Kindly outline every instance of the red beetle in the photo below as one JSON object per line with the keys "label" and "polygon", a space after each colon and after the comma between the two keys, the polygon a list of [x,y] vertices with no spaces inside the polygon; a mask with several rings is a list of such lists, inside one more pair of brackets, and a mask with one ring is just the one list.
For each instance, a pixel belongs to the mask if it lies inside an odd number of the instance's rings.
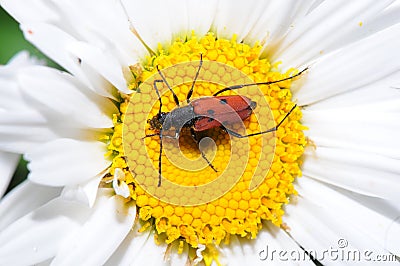
{"label": "red beetle", "polygon": [[[181,128],[189,128],[192,136],[196,143],[200,141],[197,136],[196,132],[214,128],[221,127],[228,133],[233,136],[239,138],[244,138],[276,131],[279,127],[295,108],[298,105],[294,105],[286,115],[276,126],[265,131],[250,134],[246,135],[242,135],[227,128],[226,125],[238,122],[238,117],[242,120],[246,119],[251,115],[253,110],[258,104],[247,97],[238,95],[228,96],[216,96],[221,93],[230,90],[234,90],[249,86],[262,85],[269,85],[291,79],[300,75],[308,69],[306,68],[297,74],[287,78],[270,82],[262,82],[237,85],[224,88],[217,92],[212,97],[204,97],[191,101],[190,100],[198,74],[202,66],[202,54],[201,56],[200,63],[195,77],[186,98],[188,105],[180,107],[178,98],[157,66],[158,72],[162,79],[154,81],[153,85],[155,89],[160,103],[159,112],[153,118],[149,119],[150,128],[159,132],[152,134],[144,136],[146,137],[159,136],[160,140],[159,163],[159,179],[158,186],[161,186],[161,157],[163,144],[161,140],[165,137],[178,139]],[[161,97],[156,84],[160,82],[164,82],[172,94],[177,107],[170,112],[161,112],[162,104]],[[163,135],[163,132],[171,129],[175,128],[175,136]],[[200,151],[202,156],[213,170],[218,172],[206,157],[204,153]]]}

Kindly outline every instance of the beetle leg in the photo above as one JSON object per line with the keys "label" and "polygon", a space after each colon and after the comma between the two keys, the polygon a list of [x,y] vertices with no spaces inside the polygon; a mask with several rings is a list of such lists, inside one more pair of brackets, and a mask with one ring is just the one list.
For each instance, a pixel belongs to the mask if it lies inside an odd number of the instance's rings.
{"label": "beetle leg", "polygon": [[[200,152],[203,158],[208,164],[215,172],[219,172],[218,171],[207,158],[205,154],[199,149]],[[199,146],[199,142],[200,142],[198,138],[196,133],[193,128],[190,128],[191,135],[194,140],[197,144],[197,146]]]}
{"label": "beetle leg", "polygon": [[155,133],[147,135],[146,136],[141,139],[143,139],[148,137],[159,136],[160,140],[159,158],[159,164],[158,162],[159,170],[159,174],[158,187],[162,186],[161,185],[162,169],[162,157],[163,141],[162,141],[164,137],[176,139],[179,138],[179,132],[176,132],[176,135],[174,136],[163,135],[163,131],[164,130],[160,129],[159,133]]}
{"label": "beetle leg", "polygon": [[224,88],[220,90],[213,94],[213,96],[217,96],[217,95],[222,93],[223,92],[231,90],[236,90],[244,87],[260,85],[268,85],[281,82],[284,81],[289,80],[301,75],[302,74],[307,70],[308,70],[308,67],[298,73],[292,76],[280,80],[267,82],[261,82],[245,84],[235,85]]}
{"label": "beetle leg", "polygon": [[160,137],[160,142],[159,159],[159,176],[158,187],[162,186],[161,185],[161,163],[162,147],[162,141],[163,135],[162,137],[162,132],[161,129],[159,133],[155,133],[144,136],[142,139],[149,137],[158,136]]}
{"label": "beetle leg", "polygon": [[225,131],[229,134],[235,137],[240,138],[244,138],[254,136],[276,131],[279,127],[287,118],[297,106],[297,104],[295,104],[291,109],[280,122],[276,126],[265,131],[254,133],[246,135],[242,135],[227,128],[224,128]]}
{"label": "beetle leg", "polygon": [[188,104],[190,102],[190,98],[192,95],[194,88],[194,86],[198,77],[199,73],[203,63],[203,58],[201,53],[200,56],[200,61],[198,69],[194,78],[193,81],[191,88],[188,93],[186,99]]}
{"label": "beetle leg", "polygon": [[263,134],[276,131],[278,129],[275,127],[273,128],[272,128],[262,132],[259,132],[251,134],[246,135],[242,135],[239,133],[233,131],[229,129],[225,128],[224,129],[228,134],[233,136],[237,138],[245,138],[249,137]]}
{"label": "beetle leg", "polygon": [[149,134],[144,136],[142,139],[149,137],[158,136],[159,136],[159,133],[152,133],[154,134]]}
{"label": "beetle leg", "polygon": [[163,138],[174,139],[179,139],[180,134],[179,130],[176,130],[175,133],[176,134],[172,136],[170,135],[163,135]]}
{"label": "beetle leg", "polygon": [[159,133],[160,141],[159,158],[159,172],[158,187],[162,186],[161,185],[161,179],[162,175],[161,177],[162,169],[162,152],[163,144],[162,139],[163,137],[162,132],[162,128]]}

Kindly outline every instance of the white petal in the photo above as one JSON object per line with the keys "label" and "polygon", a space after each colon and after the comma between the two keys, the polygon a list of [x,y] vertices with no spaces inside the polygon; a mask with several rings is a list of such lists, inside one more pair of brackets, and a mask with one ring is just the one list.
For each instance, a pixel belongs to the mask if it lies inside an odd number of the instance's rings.
{"label": "white petal", "polygon": [[320,59],[317,63],[313,64],[304,79],[304,83],[294,96],[300,105],[308,105],[339,94],[357,89],[379,80],[399,70],[400,53],[397,52],[400,45],[400,39],[395,36],[400,36],[400,24],[399,24],[371,36],[358,42],[344,48],[335,53],[329,54]]}
{"label": "white petal", "polygon": [[[234,265],[243,265],[245,262],[247,258],[245,258],[243,249],[242,245],[238,236],[232,236],[230,240],[230,244],[226,246],[222,244],[221,247],[221,258],[225,264],[231,263]],[[259,252],[255,252],[252,256],[259,256]],[[231,257],[234,256],[233,258]]]}
{"label": "white petal", "polygon": [[168,255],[167,262],[169,262],[169,265],[174,266],[186,265],[190,263],[189,256],[189,247],[187,243],[184,243],[183,249],[181,254],[178,254],[179,244],[180,243],[176,241],[171,244],[169,256]]}
{"label": "white petal", "polygon": [[95,202],[99,186],[100,183],[102,179],[107,171],[101,173],[97,176],[81,184],[70,186],[65,187],[62,192],[62,197],[67,200],[77,201],[90,207],[94,207],[93,206]]}
{"label": "white petal", "polygon": [[234,1],[224,0],[219,2],[217,11],[213,25],[217,34],[218,38],[224,38],[231,39],[234,33],[238,36],[238,40],[241,40],[248,35],[253,25],[254,25],[261,15],[267,9],[269,2],[260,0],[242,1]]}
{"label": "white petal", "polygon": [[231,38],[233,34],[237,35],[239,41],[243,40],[247,43],[254,43],[259,40],[264,46],[268,46],[272,43],[277,41],[286,33],[294,21],[303,17],[310,10],[311,6],[315,1],[297,1],[293,0],[287,1],[264,1],[254,0],[245,2],[241,1],[231,1],[219,1],[218,7],[213,26],[217,33],[218,37]]}
{"label": "white petal", "polygon": [[23,102],[18,87],[15,77],[16,72],[18,71],[11,71],[3,66],[0,66],[0,91],[2,95],[0,99],[0,110],[3,110],[18,109],[18,104],[19,102]]}
{"label": "white petal", "polygon": [[165,1],[160,0],[146,1],[131,1],[121,0],[121,1],[132,24],[139,35],[143,40],[151,49],[155,50],[159,42],[170,42],[172,37],[173,33],[171,29],[169,17],[169,12],[168,3]]}
{"label": "white petal", "polygon": [[127,82],[123,74],[123,68],[118,61],[109,51],[90,44],[79,42],[80,43],[75,43],[70,47],[70,51],[79,58],[92,69],[97,73],[103,77],[117,88],[120,92],[128,94],[132,92],[127,88]]}
{"label": "white petal", "polygon": [[[54,60],[94,89],[101,90],[95,86],[102,82],[87,79],[83,74],[96,79],[102,78],[93,74],[99,68],[104,70],[105,66],[91,64],[91,69],[80,69],[79,62],[86,64],[85,59],[77,57],[72,51],[68,52],[69,45],[78,42],[103,52],[97,56],[104,62],[106,58],[115,58],[109,62],[117,62],[118,67],[112,71],[119,70],[118,79],[109,80],[119,89],[126,89],[126,82],[122,82],[125,75],[128,81],[132,76],[127,66],[137,63],[139,58],[144,56],[146,51],[144,46],[131,30],[130,22],[120,1],[64,1],[58,2],[34,1],[27,4],[20,0],[12,1],[3,0],[2,2],[6,9],[20,21],[23,26],[27,39],[31,41]],[[31,12],[23,12],[17,8],[22,5]],[[103,93],[110,93],[106,89]],[[53,36],[49,39],[45,36]],[[110,78],[106,74],[104,78]],[[88,56],[83,55],[86,59]]]}
{"label": "white petal", "polygon": [[[275,226],[270,223],[264,223],[262,231],[257,236],[255,240],[250,240],[242,239],[244,253],[246,257],[251,256],[252,252],[257,254],[257,257],[264,265],[267,261],[270,266],[272,262],[274,265],[291,265],[295,264],[308,265],[315,265],[309,259],[309,257],[289,235],[282,229]],[[307,259],[298,261],[297,257],[305,258]],[[275,255],[278,253],[283,254],[282,257]],[[261,250],[265,253],[260,254]]]}
{"label": "white petal", "polygon": [[231,243],[228,245],[221,245],[221,253],[223,262],[228,265],[243,265],[247,264],[256,265],[293,265],[300,262],[295,260],[296,256],[307,259],[303,261],[301,261],[302,265],[315,265],[310,261],[308,260],[308,255],[300,248],[296,242],[292,239],[281,229],[269,223],[264,223],[263,228],[258,234],[255,239],[246,239],[235,236],[231,237]]}
{"label": "white petal", "polygon": [[97,196],[99,186],[101,181],[105,174],[105,171],[104,173],[100,173],[99,175],[85,183],[81,186],[87,198],[87,200],[89,207],[93,207],[95,200]]}
{"label": "white petal", "polygon": [[61,29],[78,40],[99,48],[106,52],[109,52],[113,57],[119,61],[123,68],[136,63],[139,57],[142,57],[146,52],[145,48],[137,37],[131,32],[130,23],[123,5],[120,1],[96,0],[83,1],[74,0],[69,2],[63,1],[55,2],[57,12],[65,24],[57,24]]}
{"label": "white petal", "polygon": [[[293,66],[300,66],[320,56],[321,53],[328,53],[360,39],[364,38],[376,31],[373,26],[370,29],[368,22],[375,19],[377,15],[392,2],[392,0],[374,1],[360,1],[350,2],[344,0],[340,1],[324,1],[310,13],[293,26],[289,33],[277,47],[277,51],[271,51],[272,57],[272,61],[282,61],[284,67],[289,67],[289,63]],[[361,24],[366,22],[367,25]]]}
{"label": "white petal", "polygon": [[[296,202],[286,206],[286,216],[284,220],[290,228],[290,233],[295,240],[303,247],[307,250],[312,250],[319,254],[316,259],[321,260],[321,263],[329,265],[335,262],[327,256],[322,260],[324,250],[340,250],[337,252],[356,250],[360,251],[362,257],[368,251],[372,251],[374,255],[380,254],[387,255],[395,250],[385,250],[386,244],[386,236],[388,228],[393,225],[393,221],[398,214],[398,211],[387,216],[367,207],[362,204],[363,200],[355,195],[351,198],[308,178],[300,178],[298,187],[299,197]],[[381,208],[385,208],[385,202],[380,201]],[[343,243],[348,245],[345,247],[339,247]],[[366,259],[362,258],[363,263],[368,263]],[[397,238],[397,247],[400,244]],[[397,228],[400,224],[396,224]]]}
{"label": "white petal", "polygon": [[[314,265],[314,264],[309,257],[296,241],[281,228],[278,228],[270,223],[263,223],[267,231],[260,234],[260,244],[264,244],[263,254],[259,254],[263,261],[269,261],[277,265],[281,265],[285,263],[291,265],[295,264],[302,265]],[[280,256],[276,257],[276,253],[285,255],[281,258]]]}
{"label": "white petal", "polygon": [[53,138],[54,134],[50,129],[46,127],[46,121],[42,115],[32,107],[30,103],[26,101],[25,97],[21,91],[17,79],[18,74],[25,69],[34,65],[36,60],[29,58],[27,53],[20,53],[11,60],[8,65],[0,66],[0,148],[1,150],[16,153],[23,153],[35,145],[38,141],[49,140]]}
{"label": "white petal", "polygon": [[113,182],[112,184],[116,194],[121,196],[125,198],[129,197],[130,193],[129,187],[128,186],[125,182],[125,174],[120,168],[116,168],[114,174]]}
{"label": "white petal", "polygon": [[81,228],[72,234],[62,245],[51,265],[102,265],[110,257],[120,244],[131,229],[135,221],[136,209],[134,202],[126,203],[121,197],[117,196],[110,197],[104,196],[99,198],[94,207],[94,212]]}
{"label": "white petal", "polygon": [[130,1],[122,0],[122,2],[130,21],[140,37],[149,48],[156,52],[159,43],[166,45],[178,37],[185,39],[186,36],[191,36],[191,31],[195,31],[196,35],[201,36],[209,31],[217,9],[217,2],[208,0],[200,2],[196,1],[161,1],[157,0],[149,1]]}
{"label": "white petal", "polygon": [[19,161],[20,155],[11,153],[1,152],[0,153],[0,200],[6,190],[13,175],[17,165]]}
{"label": "white petal", "polygon": [[[167,20],[162,23],[168,22],[171,32],[171,38],[172,40],[180,36],[184,39],[187,35],[185,34],[191,34],[186,31],[188,24],[188,17],[186,3],[178,0],[170,0],[166,1],[161,1],[159,8],[164,10],[167,16],[168,16]],[[158,41],[161,42],[165,40]],[[169,41],[168,39],[164,41]],[[132,24],[135,25],[135,23]]]}
{"label": "white petal", "polygon": [[63,120],[63,123],[67,123],[70,121],[74,121],[83,126],[97,128],[108,128],[113,127],[112,118],[112,114],[118,112],[113,103],[108,99],[98,95],[87,89],[68,74],[46,67],[25,68],[18,76],[19,82],[24,93],[32,98],[32,103],[36,103],[43,112],[53,120]]}
{"label": "white petal", "polygon": [[189,0],[191,1],[186,1],[187,11],[187,17],[188,21],[186,30],[189,35],[192,30],[199,36],[203,36],[211,30],[212,24],[216,14],[218,6],[216,2],[212,0],[199,1],[193,0]]}
{"label": "white petal", "polygon": [[20,70],[29,67],[33,66],[38,63],[36,59],[30,58],[28,52],[20,52],[11,59],[7,65],[0,65],[0,92],[2,96],[0,99],[0,110],[6,111],[10,111],[21,110],[27,111],[32,108],[28,105],[27,105],[22,94],[19,89],[17,81],[17,76]]}
{"label": "white petal", "polygon": [[39,263],[36,263],[35,266],[47,266],[51,265],[52,258],[47,260],[46,260]]}
{"label": "white petal", "polygon": [[[262,1],[257,4],[262,4],[259,9],[256,5],[254,8],[254,15],[250,15],[250,20],[252,20],[252,25],[247,34],[245,40],[247,42],[253,43],[256,41],[265,41],[264,47],[268,49],[284,36],[293,24],[298,19],[302,19],[309,10],[311,6],[315,1],[310,0],[306,1],[301,1],[292,0],[288,1]],[[232,20],[235,20],[234,16]]]}
{"label": "white petal", "polygon": [[117,184],[117,182],[115,178],[113,181],[113,187],[117,195],[119,195],[125,198],[128,198],[130,195],[129,186],[124,182],[120,182],[120,184]]}
{"label": "white petal", "polygon": [[35,209],[41,206],[52,199],[56,197],[61,193],[59,188],[46,187],[39,185],[33,183],[26,179],[25,181],[12,190],[1,200],[0,205],[0,231],[13,222]]}
{"label": "white petal", "polygon": [[0,110],[0,150],[22,154],[39,144],[53,139],[59,136],[51,128],[43,116],[39,115],[35,111],[31,112],[29,110],[13,111],[9,112]]}
{"label": "white petal", "polygon": [[[108,260],[105,265],[109,266],[118,265],[133,265],[132,263],[135,259],[135,257],[139,256],[143,252],[147,249],[144,249],[146,243],[153,241],[153,245],[156,246],[154,240],[151,236],[150,232],[144,232],[140,233],[138,232],[139,226],[137,224],[126,237],[125,239],[114,253]],[[137,263],[140,264],[145,264],[143,263]]]}
{"label": "white petal", "polygon": [[[51,5],[48,5],[47,1],[38,0],[34,1],[30,1],[29,3],[25,3],[21,1],[7,0],[1,0],[0,2],[2,7],[13,16],[16,20],[20,22],[27,21],[54,21],[58,19],[58,18],[53,9]],[[22,9],[21,4],[26,4]]]}
{"label": "white petal", "polygon": [[[78,40],[51,24],[35,23],[37,24],[20,25],[23,31],[26,39],[34,44],[35,46],[40,47],[41,51],[71,73],[86,86],[90,89],[105,97],[113,97],[113,88],[111,83],[104,77],[94,69],[88,65],[79,58],[76,48],[83,44]],[[114,84],[119,89],[123,91],[126,90],[126,82],[119,82],[118,84]],[[122,67],[119,67],[121,77],[123,80]],[[101,57],[103,63],[107,60]],[[48,36],[53,36],[49,40]]]}
{"label": "white petal", "polygon": [[387,230],[385,242],[385,248],[386,250],[390,250],[392,254],[396,254],[398,256],[400,253],[400,249],[398,237],[400,234],[400,226],[398,226],[400,223],[400,217],[397,217],[388,228]]}
{"label": "white petal", "polygon": [[400,191],[400,166],[398,160],[373,153],[369,153],[347,149],[341,149],[321,147],[317,147],[317,150],[307,151],[305,157],[305,161],[303,165],[303,174],[314,178],[355,192],[396,201],[400,201],[400,196],[398,192]]}
{"label": "white petal", "polygon": [[[91,89],[97,91],[94,87],[81,68],[79,58],[71,53],[69,47],[78,41],[52,25],[37,23],[38,24],[20,25],[23,31],[26,39],[36,46],[40,47],[41,51],[54,61],[64,68],[66,69]],[[107,92],[104,91],[100,91],[101,95],[108,96]],[[48,36],[52,36],[52,38],[48,38]]]}
{"label": "white petal", "polygon": [[100,142],[87,142],[69,139],[59,139],[47,143],[26,154],[26,159],[30,162],[27,168],[31,171],[28,177],[31,181],[52,186],[61,186],[79,184],[84,183],[105,170],[111,164],[103,157],[106,150],[106,145]]}
{"label": "white petal", "polygon": [[111,258],[107,261],[106,265],[169,265],[164,261],[164,257],[167,247],[165,244],[156,245],[154,241],[154,233],[148,231],[142,233],[138,232],[138,226],[135,226],[118,248]]}
{"label": "white petal", "polygon": [[70,202],[66,202],[60,199],[56,199],[16,221],[0,233],[0,265],[32,265],[36,263],[41,262],[55,255],[62,241],[76,229],[83,221],[87,215],[89,209],[85,208],[81,205]]}
{"label": "white petal", "polygon": [[385,111],[391,111],[386,106],[395,100],[400,98],[399,91],[397,88],[400,88],[400,71],[397,71],[375,82],[372,82],[360,88],[337,95],[331,97],[312,104],[305,107],[307,111],[314,111],[326,109],[336,109],[354,107],[372,108],[383,108],[375,110],[380,112]]}
{"label": "white petal", "polygon": [[400,142],[396,141],[397,137],[396,133],[400,130],[398,122],[399,120],[399,111],[396,111],[400,103],[400,99],[391,102],[381,103],[386,105],[386,107],[379,107],[375,105],[355,106],[351,108],[331,109],[310,111],[304,109],[303,114],[304,123],[310,129],[305,132],[311,140],[315,143],[317,147],[329,147],[347,149],[377,154],[395,159],[399,159]]}

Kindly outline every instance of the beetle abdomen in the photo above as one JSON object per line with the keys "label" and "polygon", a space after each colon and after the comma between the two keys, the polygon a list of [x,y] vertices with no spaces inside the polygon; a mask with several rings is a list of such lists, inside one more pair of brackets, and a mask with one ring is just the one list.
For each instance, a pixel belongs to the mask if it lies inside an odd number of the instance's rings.
{"label": "beetle abdomen", "polygon": [[198,118],[194,124],[194,129],[197,131],[201,131],[206,130],[212,128],[218,127],[225,124],[233,124],[246,119],[250,116],[253,110],[256,106],[256,103],[252,101],[248,98],[244,96],[235,95],[233,96],[228,96],[206,97],[197,99],[191,102],[195,114]]}

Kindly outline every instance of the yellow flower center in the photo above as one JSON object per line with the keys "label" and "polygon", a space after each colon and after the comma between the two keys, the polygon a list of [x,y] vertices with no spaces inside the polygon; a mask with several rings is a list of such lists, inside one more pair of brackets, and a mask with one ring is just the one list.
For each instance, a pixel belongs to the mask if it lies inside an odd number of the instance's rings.
{"label": "yellow flower center", "polygon": [[[303,131],[305,127],[300,124],[301,113],[299,108],[295,108],[276,131],[243,138],[236,138],[211,122],[221,117],[235,123],[226,127],[242,135],[250,134],[271,129],[282,121],[294,105],[290,88],[292,79],[268,85],[249,86],[224,92],[217,96],[242,95],[258,104],[241,124],[241,119],[219,107],[216,103],[204,100],[204,96],[210,96],[226,87],[237,85],[281,80],[292,76],[298,72],[295,68],[280,74],[277,69],[279,64],[271,65],[266,58],[260,58],[262,47],[258,44],[252,47],[236,41],[235,36],[231,40],[219,39],[210,33],[199,39],[193,34],[188,40],[177,40],[167,47],[159,46],[157,54],[146,59],[142,65],[132,66],[131,69],[136,78],[130,85],[134,92],[130,95],[121,95],[120,113],[114,116],[114,131],[111,137],[107,155],[113,161],[107,181],[118,176],[118,184],[125,183],[129,189],[129,200],[136,200],[140,220],[145,221],[144,227],[154,226],[159,240],[169,243],[183,241],[196,248],[201,244],[209,247],[222,241],[229,242],[229,236],[233,234],[254,239],[262,226],[262,220],[267,220],[278,226],[282,225],[283,205],[288,203],[289,196],[296,193],[293,184],[294,179],[301,175],[300,164],[306,141]],[[197,80],[193,87],[192,102],[197,99],[200,106],[206,108],[209,115],[203,126],[206,130],[200,130],[200,118],[184,122],[176,140],[176,130],[170,130],[159,116],[160,103],[155,86],[159,90],[163,113],[168,113],[177,108],[172,90],[178,98],[180,108],[191,105],[185,100],[197,74]],[[163,146],[160,165],[160,131],[162,127]],[[195,128],[196,142],[193,138],[190,127]],[[191,111],[189,107],[184,113],[187,119]],[[171,128],[180,124],[174,119]],[[151,119],[161,125],[148,124]],[[200,56],[204,59],[200,67]],[[162,177],[158,186],[160,172]],[[223,116],[224,112],[231,115]]]}

